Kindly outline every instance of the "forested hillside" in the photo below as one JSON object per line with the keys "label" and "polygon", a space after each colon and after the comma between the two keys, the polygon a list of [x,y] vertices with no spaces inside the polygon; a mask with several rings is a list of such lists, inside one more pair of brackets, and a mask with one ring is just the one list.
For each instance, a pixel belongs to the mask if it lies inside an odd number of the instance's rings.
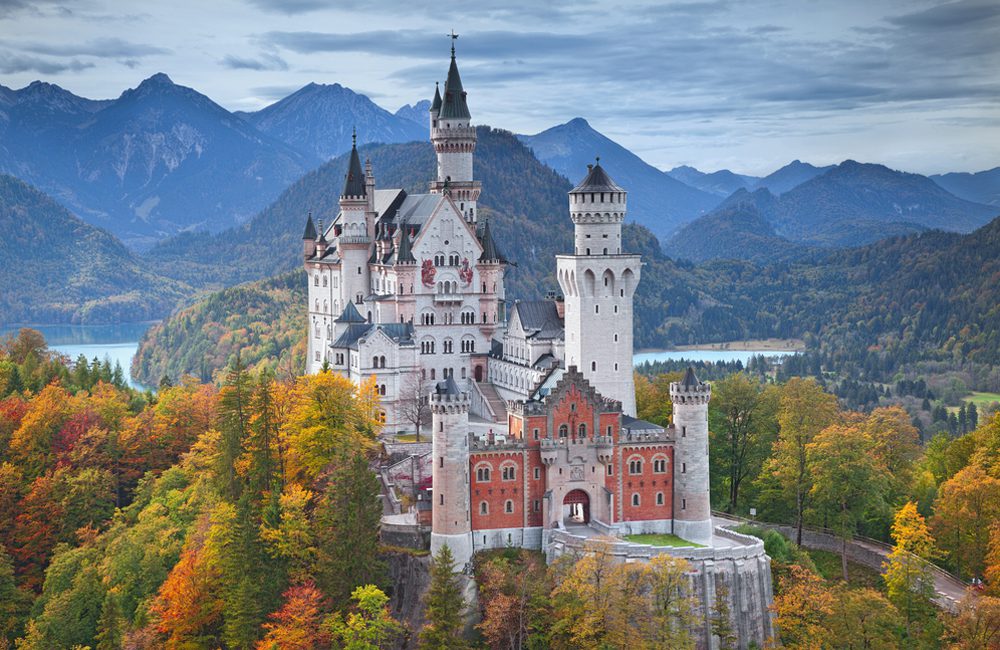
{"label": "forested hillside", "polygon": [[110,233],[83,222],[45,194],[10,176],[0,174],[0,323],[34,322],[92,324],[149,320],[166,314],[183,294],[191,290],[182,283],[161,277],[150,271]]}
{"label": "forested hillside", "polygon": [[216,371],[232,363],[238,353],[244,365],[255,371],[267,369],[285,377],[295,377],[303,372],[306,349],[306,276],[302,270],[284,274],[267,280],[235,286],[214,294],[174,314],[168,320],[149,328],[133,360],[132,374],[146,385],[157,385],[166,380],[178,381],[185,375],[192,375],[204,382],[213,382]]}

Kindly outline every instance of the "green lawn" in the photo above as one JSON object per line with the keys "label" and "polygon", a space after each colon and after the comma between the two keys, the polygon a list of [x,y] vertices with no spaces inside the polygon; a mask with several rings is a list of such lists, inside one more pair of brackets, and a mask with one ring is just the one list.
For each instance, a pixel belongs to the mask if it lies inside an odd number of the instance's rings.
{"label": "green lawn", "polygon": [[970,396],[964,397],[962,401],[976,403],[977,408],[996,402],[1000,402],[1000,393],[972,392]]}
{"label": "green lawn", "polygon": [[626,535],[625,539],[630,542],[655,546],[684,547],[702,547],[703,545],[688,541],[672,534],[639,534],[635,535]]}
{"label": "green lawn", "polygon": [[395,441],[403,443],[424,442],[430,442],[430,436],[426,434],[421,435],[418,441],[416,434],[405,434],[401,435],[395,435]]}

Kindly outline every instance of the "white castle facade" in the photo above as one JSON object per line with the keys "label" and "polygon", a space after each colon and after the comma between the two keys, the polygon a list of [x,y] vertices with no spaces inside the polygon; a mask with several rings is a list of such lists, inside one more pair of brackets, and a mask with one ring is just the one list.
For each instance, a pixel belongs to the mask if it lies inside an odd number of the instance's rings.
{"label": "white castle facade", "polygon": [[[423,512],[429,514],[431,551],[447,545],[462,566],[479,550],[512,546],[544,550],[549,560],[565,553],[583,553],[592,534],[612,537],[611,562],[644,561],[661,552],[683,557],[691,563],[690,582],[704,615],[696,647],[719,648],[711,621],[719,600],[727,602],[739,649],[763,645],[770,635],[771,567],[761,541],[714,525],[709,498],[708,406],[712,390],[689,369],[682,381],[671,384],[672,424],[664,427],[637,419],[633,371],[633,296],[640,279],[641,259],[621,247],[627,195],[597,162],[568,196],[575,237],[573,252],[556,257],[561,298],[507,303],[504,281],[509,264],[477,208],[481,187],[473,177],[476,136],[453,50],[443,94],[436,90],[429,118],[438,171],[426,194],[411,195],[400,189],[377,189],[373,169],[353,147],[337,214],[327,225],[307,219],[303,260],[309,279],[308,371],[333,370],[359,383],[375,377],[387,436],[430,427],[431,450],[407,461],[432,477]],[[694,544],[677,549],[627,542],[628,534],[671,533]]]}
{"label": "white castle facade", "polygon": [[308,217],[304,240],[304,264],[309,277],[309,318],[308,373],[328,368],[358,382],[376,376],[387,433],[414,431],[414,400],[424,399],[436,382],[449,378],[473,393],[472,416],[505,426],[504,403],[529,397],[536,386],[567,366],[576,366],[602,395],[620,401],[625,415],[636,415],[632,366],[632,298],[640,276],[641,258],[622,252],[621,227],[626,211],[626,192],[597,164],[570,194],[570,214],[576,230],[575,251],[557,257],[558,277],[564,296],[559,300],[517,302],[508,309],[503,282],[509,264],[496,244],[487,221],[479,219],[477,203],[482,187],[473,177],[476,134],[453,52],[443,94],[437,89],[429,115],[431,138],[437,157],[437,175],[426,194],[409,194],[401,189],[378,189],[371,164],[362,165],[356,145],[352,151],[336,217],[325,224]]}

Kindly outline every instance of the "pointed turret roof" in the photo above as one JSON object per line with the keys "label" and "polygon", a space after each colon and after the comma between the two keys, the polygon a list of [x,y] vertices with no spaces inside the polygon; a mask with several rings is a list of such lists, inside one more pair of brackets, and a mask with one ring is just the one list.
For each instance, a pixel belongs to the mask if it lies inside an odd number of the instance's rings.
{"label": "pointed turret roof", "polygon": [[411,249],[410,237],[408,232],[408,228],[404,225],[400,230],[400,241],[396,259],[397,262],[416,262]]}
{"label": "pointed turret roof", "polygon": [[701,383],[696,376],[693,367],[689,366],[686,371],[682,384],[685,389],[696,388],[701,385]]}
{"label": "pointed turret roof", "polygon": [[468,107],[466,99],[467,94],[463,88],[456,61],[454,48],[453,44],[449,70],[444,89],[443,103],[439,114],[439,118],[471,119],[471,114]]}
{"label": "pointed turret roof", "polygon": [[452,377],[450,375],[445,381],[439,382],[436,386],[436,393],[439,395],[460,395],[461,391]]}
{"label": "pointed turret roof", "polygon": [[356,144],[356,131],[352,136],[353,141],[349,167],[345,180],[344,189],[341,196],[366,196],[366,185],[361,163]]}
{"label": "pointed turret roof", "polygon": [[483,252],[479,259],[480,262],[497,262],[506,263],[507,261],[499,249],[492,235],[489,224],[489,220],[485,220],[480,240],[483,247]]}
{"label": "pointed turret roof", "polygon": [[435,115],[439,115],[442,104],[442,100],[439,86],[438,82],[435,82],[435,92],[431,107],[430,108],[430,112]]}
{"label": "pointed turret roof", "polygon": [[316,228],[312,219],[311,212],[308,213],[307,222],[303,238],[305,240],[317,240],[317,233]]}
{"label": "pointed turret roof", "polygon": [[348,302],[341,314],[335,321],[338,323],[366,323],[367,321],[358,311],[353,302]]}
{"label": "pointed turret roof", "polygon": [[595,165],[588,165],[588,173],[584,180],[571,191],[573,192],[624,192],[625,190],[614,182],[607,173],[601,166],[598,157]]}

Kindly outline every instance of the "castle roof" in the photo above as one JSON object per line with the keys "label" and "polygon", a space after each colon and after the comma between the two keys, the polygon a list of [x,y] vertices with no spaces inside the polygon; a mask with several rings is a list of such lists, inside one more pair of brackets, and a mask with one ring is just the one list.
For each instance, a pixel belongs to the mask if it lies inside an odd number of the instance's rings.
{"label": "castle roof", "polygon": [[533,301],[516,301],[511,310],[511,319],[516,315],[523,329],[527,334],[527,338],[533,338],[537,340],[548,339],[558,339],[564,337],[564,325],[563,320],[559,315],[557,307],[553,300],[537,300]]}
{"label": "castle roof", "polygon": [[642,420],[623,414],[621,420],[621,426],[623,430],[633,433],[660,433],[664,431],[664,427],[644,420]]}
{"label": "castle roof", "polygon": [[601,166],[598,159],[597,163],[593,165],[588,165],[588,173],[584,180],[571,191],[572,193],[579,192],[624,192],[625,190],[614,182],[607,173]]}
{"label": "castle roof", "polygon": [[332,348],[345,348],[357,350],[359,340],[379,330],[396,343],[408,343],[412,342],[413,329],[410,323],[397,323],[375,324],[365,323],[351,323],[335,342],[331,343]]}
{"label": "castle roof", "polygon": [[435,116],[439,114],[442,104],[442,100],[438,83],[436,81],[435,86],[435,92],[431,107],[430,108],[430,112],[435,115]]}
{"label": "castle roof", "polygon": [[400,230],[398,250],[396,256],[396,262],[416,262],[411,249],[411,244],[409,232],[409,228],[405,227],[401,227]]}
{"label": "castle roof", "polygon": [[441,395],[460,395],[461,391],[452,377],[450,376],[443,381],[436,383],[435,390],[436,394]]}
{"label": "castle roof", "polygon": [[338,323],[367,323],[366,319],[359,313],[353,302],[347,302],[347,304],[340,315],[334,321]]}
{"label": "castle roof", "polygon": [[443,102],[438,116],[443,119],[449,118],[458,119],[471,119],[471,114],[468,107],[466,99],[467,94],[463,88],[453,48],[447,80],[445,84]]}
{"label": "castle roof", "polygon": [[492,235],[489,224],[489,220],[486,220],[484,224],[480,238],[481,243],[483,247],[483,252],[479,258],[479,262],[494,262],[507,263],[507,261],[499,249]]}
{"label": "castle roof", "polygon": [[317,240],[317,232],[310,212],[308,215],[305,230],[303,237],[304,240]]}
{"label": "castle roof", "polygon": [[701,385],[701,383],[696,376],[693,367],[689,366],[682,381],[682,384],[685,389],[696,388]]}
{"label": "castle roof", "polygon": [[353,142],[348,171],[345,180],[344,188],[341,196],[366,196],[365,180],[356,144],[356,134],[352,136]]}

